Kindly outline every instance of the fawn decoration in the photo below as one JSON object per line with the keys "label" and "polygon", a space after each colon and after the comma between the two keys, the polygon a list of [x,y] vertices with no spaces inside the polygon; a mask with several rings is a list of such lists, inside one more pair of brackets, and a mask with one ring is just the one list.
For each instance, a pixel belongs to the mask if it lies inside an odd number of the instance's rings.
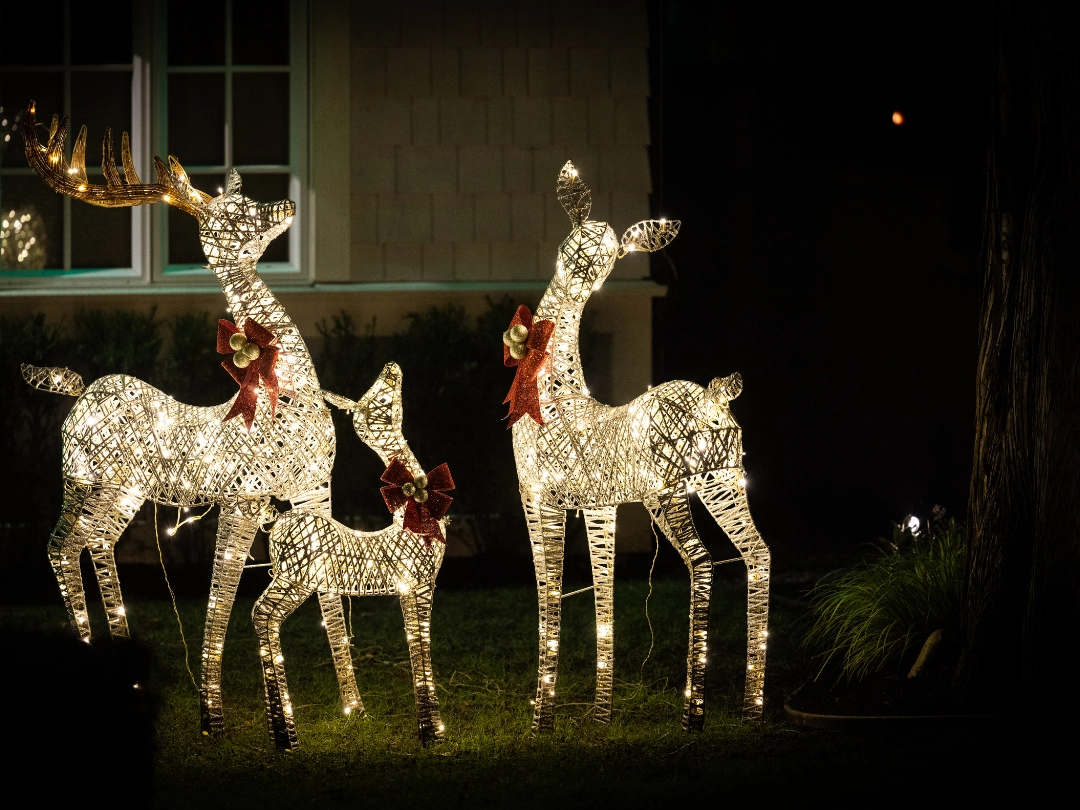
{"label": "fawn decoration", "polygon": [[[335,432],[308,349],[297,327],[257,273],[257,261],[271,241],[291,226],[297,206],[290,200],[261,204],[241,195],[241,176],[233,169],[223,192],[216,198],[194,188],[180,164],[171,156],[168,166],[155,157],[156,183],[142,184],[135,170],[126,131],[122,137],[123,180],[117,171],[109,129],[103,143],[104,186],[88,183],[85,166],[86,126],[79,132],[69,166],[64,151],[68,120],[53,118],[47,146],[38,142],[34,102],[25,113],[24,140],[27,161],[55,191],[100,207],[121,207],[163,202],[196,217],[209,267],[220,283],[237,326],[226,329],[225,341],[244,333],[226,367],[249,363],[260,373],[237,378],[243,389],[233,400],[211,408],[186,405],[138,379],[117,373],[84,386],[80,376],[66,369],[23,366],[24,378],[35,387],[79,397],[62,426],[64,495],[61,515],[49,543],[49,558],[76,633],[88,643],[91,637],[79,561],[83,549],[89,549],[112,636],[127,637],[129,632],[114,559],[114,544],[144,501],[179,507],[213,504],[220,506],[214,564],[202,649],[201,713],[204,732],[222,729],[221,667],[225,633],[241,573],[257,530],[272,513],[270,496],[290,502],[295,514],[330,515],[330,475],[335,454]],[[332,645],[339,648],[345,635],[341,602],[325,606]]]}
{"label": "fawn decoration", "polygon": [[[597,682],[594,717],[603,724],[611,719],[613,673],[613,579],[616,505],[640,501],[686,563],[692,579],[689,640],[683,724],[690,731],[703,728],[708,623],[713,563],[696,530],[690,513],[690,496],[694,492],[740,552],[748,570],[748,638],[744,717],[757,720],[762,714],[768,608],[769,552],[750,516],[743,475],[741,430],[728,405],[743,389],[739,374],[713,380],[706,389],[687,381],[667,382],[620,407],[606,406],[591,398],[582,374],[578,342],[581,313],[591,294],[600,289],[617,259],[634,250],[656,251],[674,239],[681,223],[662,219],[636,223],[619,240],[608,224],[588,220],[592,194],[568,161],[558,176],[557,195],[571,221],[572,231],[559,247],[554,277],[531,318],[520,310],[504,336],[504,362],[518,361],[518,372],[537,355],[532,384],[537,409],[513,407],[525,394],[510,395],[514,453],[535,566],[539,604],[539,669],[533,721],[534,731],[552,728],[559,649],[565,519],[566,509],[584,511],[593,575],[597,636]],[[542,341],[532,339],[543,323]]]}
{"label": "fawn decoration", "polygon": [[[401,370],[395,363],[388,363],[371,389],[357,403],[325,391],[327,400],[351,413],[356,434],[399,476],[382,492],[395,517],[387,528],[371,532],[355,531],[322,514],[305,510],[286,511],[276,521],[269,537],[272,582],[253,607],[253,621],[259,639],[270,733],[278,747],[289,750],[297,748],[297,737],[280,644],[280,624],[310,596],[317,592],[327,625],[340,613],[341,596],[398,595],[402,609],[410,655],[420,740],[424,743],[443,740],[444,727],[440,718],[430,654],[430,620],[435,579],[445,554],[441,519],[452,498],[437,490],[454,489],[453,479],[444,464],[424,476],[416,459],[402,434]],[[364,715],[353,668],[348,637],[332,651],[345,714]],[[407,515],[414,506],[425,512],[412,523]],[[344,629],[330,638],[345,637]],[[335,608],[328,617],[327,605]]]}

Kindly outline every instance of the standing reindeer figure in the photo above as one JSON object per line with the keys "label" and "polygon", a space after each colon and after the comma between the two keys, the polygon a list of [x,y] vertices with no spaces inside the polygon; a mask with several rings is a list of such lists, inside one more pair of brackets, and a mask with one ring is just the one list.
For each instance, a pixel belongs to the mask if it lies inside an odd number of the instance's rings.
{"label": "standing reindeer figure", "polygon": [[[213,504],[220,506],[214,565],[202,650],[201,697],[203,730],[218,730],[223,726],[220,677],[224,638],[238,582],[255,535],[267,515],[270,496],[289,501],[297,512],[329,515],[331,470],[335,451],[335,431],[306,345],[281,304],[257,274],[257,261],[271,241],[289,227],[296,211],[293,201],[260,204],[242,195],[240,176],[232,170],[226,190],[215,199],[191,186],[182,167],[172,156],[168,167],[156,157],[157,183],[143,185],[135,172],[126,131],[121,142],[125,179],[118,176],[108,129],[103,146],[104,185],[89,184],[85,168],[86,128],[80,130],[69,167],[63,152],[68,120],[54,117],[47,147],[37,141],[35,107],[31,102],[24,127],[26,159],[52,189],[100,207],[119,207],[164,202],[196,217],[209,266],[221,284],[237,326],[221,322],[217,350],[233,356],[223,364],[242,386],[236,398],[216,407],[188,406],[130,375],[107,375],[83,389],[81,377],[65,369],[23,368],[24,376],[34,386],[79,397],[63,424],[64,505],[49,545],[49,557],[76,632],[89,642],[90,628],[79,564],[82,550],[89,548],[112,636],[127,637],[128,627],[114,560],[114,543],[144,501],[179,507]],[[329,627],[343,627],[341,600],[324,602]]]}
{"label": "standing reindeer figure", "polygon": [[[295,749],[298,742],[280,645],[280,624],[315,591],[323,602],[343,596],[398,595],[403,613],[411,661],[420,741],[443,740],[444,728],[440,718],[430,655],[430,617],[435,579],[444,556],[442,517],[452,499],[441,491],[455,488],[445,463],[424,476],[402,433],[401,369],[389,362],[372,388],[357,403],[326,392],[326,399],[352,413],[355,432],[388,465],[383,493],[388,505],[394,509],[394,521],[384,530],[369,532],[354,531],[324,514],[295,510],[280,515],[270,534],[272,582],[253,607],[253,621],[259,638],[270,732],[278,748]],[[345,713],[364,714],[346,638],[344,646],[333,647],[333,655]]]}
{"label": "standing reindeer figure", "polygon": [[597,680],[595,720],[610,722],[613,669],[613,583],[615,516],[618,504],[641,501],[688,566],[692,577],[688,662],[683,724],[690,731],[703,728],[707,638],[713,563],[698,535],[691,516],[690,497],[694,491],[740,552],[748,569],[748,645],[744,716],[751,720],[762,715],[770,555],[751,519],[742,468],[741,429],[729,411],[729,402],[742,391],[740,375],[715,380],[706,388],[682,380],[658,385],[625,406],[611,407],[592,400],[584,383],[578,348],[580,317],[589,296],[600,288],[618,258],[633,250],[656,251],[677,235],[679,221],[646,221],[633,226],[618,240],[608,224],[588,220],[592,195],[569,161],[558,177],[558,196],[574,228],[559,248],[555,274],[533,318],[522,306],[504,336],[506,364],[519,367],[508,399],[519,485],[529,530],[538,587],[540,658],[533,724],[534,731],[552,728],[559,644],[566,509],[583,509],[592,564],[597,627]]}

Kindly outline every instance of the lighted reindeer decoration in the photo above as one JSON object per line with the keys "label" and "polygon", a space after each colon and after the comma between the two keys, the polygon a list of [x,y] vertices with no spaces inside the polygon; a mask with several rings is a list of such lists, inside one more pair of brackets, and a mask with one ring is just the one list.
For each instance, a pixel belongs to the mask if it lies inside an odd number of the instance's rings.
{"label": "lighted reindeer decoration", "polygon": [[[86,642],[91,636],[79,563],[82,549],[89,548],[112,635],[126,637],[128,629],[114,558],[114,543],[145,500],[176,507],[216,504],[221,508],[202,654],[201,684],[203,729],[222,728],[221,667],[224,638],[238,582],[254,536],[267,516],[270,496],[289,501],[297,512],[329,515],[335,433],[306,344],[280,303],[258,276],[256,263],[270,242],[288,228],[296,211],[293,201],[259,204],[241,195],[241,177],[233,170],[223,193],[213,198],[191,186],[182,167],[172,156],[168,167],[156,157],[157,183],[142,184],[135,171],[126,132],[121,143],[125,180],[118,176],[108,130],[103,145],[104,186],[88,183],[85,167],[86,127],[80,130],[69,167],[63,152],[68,120],[53,120],[47,147],[37,141],[34,103],[30,103],[24,129],[26,159],[51,188],[70,197],[108,208],[164,202],[196,217],[207,261],[222,287],[237,326],[221,322],[217,350],[232,356],[224,364],[242,385],[236,398],[216,407],[189,407],[133,376],[109,375],[83,388],[81,377],[67,370],[24,367],[24,376],[34,386],[79,397],[63,424],[64,505],[49,545],[49,557],[75,629]],[[335,626],[343,626],[339,598],[321,604]]]}
{"label": "lighted reindeer decoration", "polygon": [[748,643],[744,717],[760,718],[762,710],[768,604],[769,552],[750,517],[742,468],[741,430],[728,408],[743,386],[738,374],[715,380],[706,388],[682,380],[658,385],[625,406],[609,407],[591,399],[583,378],[578,347],[580,316],[589,296],[600,288],[618,258],[633,250],[654,251],[666,246],[678,233],[679,221],[649,220],[631,227],[619,241],[607,223],[588,221],[592,195],[569,161],[558,177],[558,196],[574,228],[559,247],[555,274],[533,318],[522,306],[504,336],[506,364],[520,366],[508,400],[519,483],[535,564],[540,612],[539,637],[540,657],[533,726],[538,731],[552,727],[560,632],[565,510],[583,509],[592,564],[597,628],[597,678],[595,720],[610,721],[613,666],[613,580],[616,505],[640,500],[689,567],[692,579],[688,661],[683,726],[694,731],[703,727],[708,622],[713,563],[696,530],[690,512],[690,496],[694,491],[740,552],[748,569]]}
{"label": "lighted reindeer decoration", "polygon": [[[430,619],[435,579],[444,556],[443,529],[439,521],[452,499],[442,493],[455,487],[445,463],[424,476],[402,433],[401,368],[389,362],[372,388],[357,403],[327,392],[327,400],[351,412],[356,433],[388,465],[383,492],[387,505],[395,510],[392,524],[380,531],[366,532],[352,530],[324,514],[294,510],[282,514],[269,535],[273,581],[254,606],[253,621],[259,638],[270,732],[279,748],[294,749],[298,743],[280,643],[280,624],[316,591],[322,601],[343,596],[398,595],[403,613],[411,661],[420,740],[425,743],[444,738],[430,656]],[[347,641],[332,650],[345,713],[364,714]]]}

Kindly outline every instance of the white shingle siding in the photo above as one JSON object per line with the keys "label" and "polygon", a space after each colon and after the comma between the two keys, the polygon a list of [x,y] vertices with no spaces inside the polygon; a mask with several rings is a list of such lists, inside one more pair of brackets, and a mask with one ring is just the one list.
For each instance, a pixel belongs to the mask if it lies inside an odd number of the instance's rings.
{"label": "white shingle siding", "polygon": [[[354,13],[351,76],[352,162],[352,278],[356,280],[506,280],[547,278],[556,247],[569,225],[553,193],[558,170],[567,159],[573,159],[594,191],[593,218],[611,221],[617,231],[647,216],[651,184],[647,148],[649,144],[647,18],[645,2],[574,3],[561,0],[522,2],[441,2],[402,0],[364,6],[363,14]],[[630,279],[647,273],[647,262],[630,260],[617,265],[616,276]]]}

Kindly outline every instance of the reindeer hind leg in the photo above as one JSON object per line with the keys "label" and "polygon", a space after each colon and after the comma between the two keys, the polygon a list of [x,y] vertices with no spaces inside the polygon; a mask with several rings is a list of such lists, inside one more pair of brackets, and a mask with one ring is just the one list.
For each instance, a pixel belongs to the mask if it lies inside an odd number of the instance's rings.
{"label": "reindeer hind leg", "polygon": [[711,557],[699,537],[691,515],[689,495],[684,482],[646,496],[645,503],[653,518],[683,559],[691,572],[691,596],[687,675],[683,720],[683,725],[687,730],[698,731],[704,728],[704,707],[707,643],[713,567]]}
{"label": "reindeer hind leg", "polygon": [[274,581],[255,603],[252,615],[253,622],[260,645],[259,652],[264,681],[267,721],[270,734],[278,749],[295,750],[298,744],[292,705],[288,690],[280,641],[281,624],[310,594],[295,591]]}
{"label": "reindeer hind leg", "polygon": [[739,551],[747,568],[747,666],[743,708],[744,721],[759,721],[763,714],[763,696],[768,628],[769,590],[771,555],[752,519],[740,470],[729,470],[722,476],[701,485],[698,490],[702,502]]}
{"label": "reindeer hind leg", "polygon": [[594,721],[605,724],[610,722],[612,710],[613,662],[613,582],[615,547],[615,506],[584,510],[594,586],[593,592],[596,618],[597,652],[597,676]]}

